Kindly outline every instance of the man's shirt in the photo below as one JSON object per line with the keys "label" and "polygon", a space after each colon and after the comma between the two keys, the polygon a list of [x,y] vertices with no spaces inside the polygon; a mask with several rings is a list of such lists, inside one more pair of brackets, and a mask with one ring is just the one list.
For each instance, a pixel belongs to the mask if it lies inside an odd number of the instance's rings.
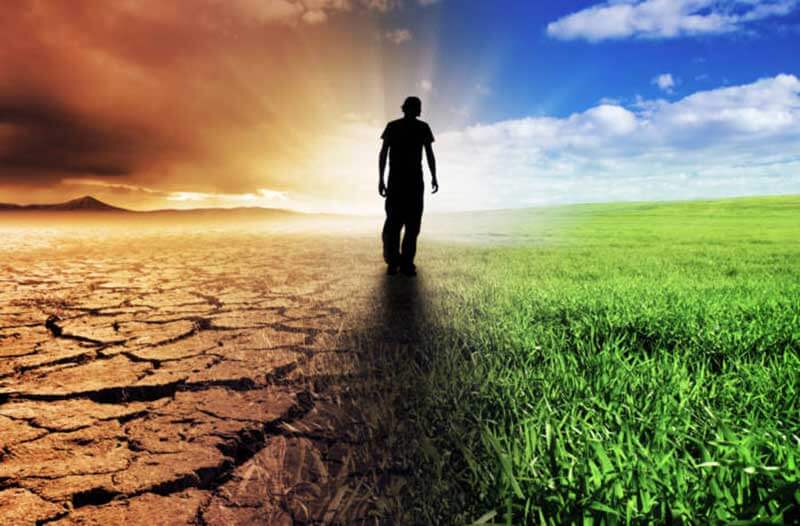
{"label": "man's shirt", "polygon": [[407,185],[422,186],[422,154],[424,146],[434,142],[433,134],[428,124],[416,118],[403,118],[388,123],[381,137],[389,145],[389,161],[390,173],[389,178],[390,186]]}

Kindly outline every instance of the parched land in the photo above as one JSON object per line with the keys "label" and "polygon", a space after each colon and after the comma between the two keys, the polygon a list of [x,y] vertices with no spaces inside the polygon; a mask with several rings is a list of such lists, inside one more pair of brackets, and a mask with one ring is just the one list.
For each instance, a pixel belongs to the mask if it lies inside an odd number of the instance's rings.
{"label": "parched land", "polygon": [[364,402],[364,365],[343,336],[353,327],[371,323],[382,279],[375,240],[309,237],[245,232],[155,231],[133,234],[121,229],[79,229],[67,233],[42,229],[8,231],[0,271],[0,524],[290,524],[373,523],[388,512],[382,489],[393,469],[390,460],[376,461],[374,449],[383,439],[368,425]]}
{"label": "parched land", "polygon": [[264,222],[248,230],[239,225],[110,226],[12,228],[0,222],[4,250],[0,262],[0,524],[458,524],[687,523],[798,523],[800,516],[800,411],[800,252],[797,196],[674,203],[602,204],[426,218],[417,279],[383,275],[376,223],[359,230],[348,220],[334,226]]}

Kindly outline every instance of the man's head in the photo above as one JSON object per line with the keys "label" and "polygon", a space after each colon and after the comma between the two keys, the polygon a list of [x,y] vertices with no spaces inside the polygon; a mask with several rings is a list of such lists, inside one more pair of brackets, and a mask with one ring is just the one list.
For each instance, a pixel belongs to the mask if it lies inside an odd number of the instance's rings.
{"label": "man's head", "polygon": [[402,106],[402,110],[405,116],[411,118],[415,118],[421,115],[421,100],[417,97],[411,96],[406,98]]}

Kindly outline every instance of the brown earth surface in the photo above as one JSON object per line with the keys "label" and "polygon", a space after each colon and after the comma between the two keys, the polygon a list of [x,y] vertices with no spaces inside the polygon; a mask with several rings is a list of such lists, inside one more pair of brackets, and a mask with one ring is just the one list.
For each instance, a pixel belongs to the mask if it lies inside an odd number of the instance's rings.
{"label": "brown earth surface", "polygon": [[204,524],[372,524],[397,522],[392,499],[403,471],[385,445],[392,432],[381,425],[383,397],[368,371],[375,365],[347,335],[383,323],[387,314],[407,320],[416,284],[400,276],[390,285],[383,275],[376,236],[360,237],[217,231],[155,231],[133,234],[123,229],[81,229],[69,231],[16,229],[5,233],[4,259],[0,262],[0,524]]}

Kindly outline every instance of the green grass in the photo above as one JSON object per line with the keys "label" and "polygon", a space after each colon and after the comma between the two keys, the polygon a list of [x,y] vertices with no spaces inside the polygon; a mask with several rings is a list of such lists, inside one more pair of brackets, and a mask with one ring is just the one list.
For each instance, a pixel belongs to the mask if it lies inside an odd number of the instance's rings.
{"label": "green grass", "polygon": [[420,257],[421,285],[429,301],[420,352],[426,357],[423,366],[396,372],[398,382],[415,378],[404,412],[419,437],[416,489],[408,498],[423,522],[507,524],[774,523],[800,521],[800,197],[770,197],[681,203],[586,205],[517,213],[507,232],[535,243],[474,246],[427,243]]}

